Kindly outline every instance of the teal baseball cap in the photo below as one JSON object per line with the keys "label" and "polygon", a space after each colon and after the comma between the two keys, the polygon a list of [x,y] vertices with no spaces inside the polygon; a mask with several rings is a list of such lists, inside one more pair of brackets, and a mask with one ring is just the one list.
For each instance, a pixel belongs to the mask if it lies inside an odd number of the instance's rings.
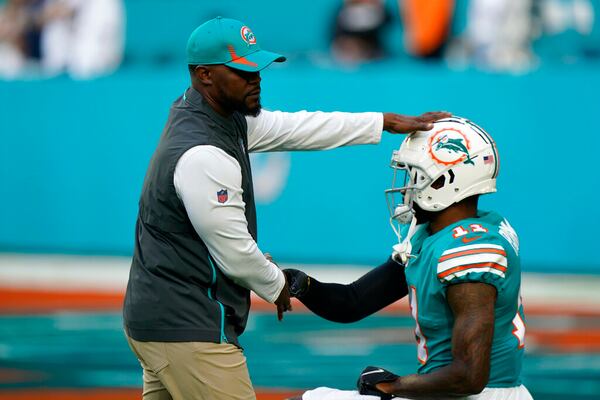
{"label": "teal baseball cap", "polygon": [[223,64],[233,68],[245,71],[256,72],[265,68],[274,62],[282,62],[287,59],[282,55],[261,49],[255,36],[250,28],[241,21],[221,17],[217,17],[204,23],[194,30],[190,36],[187,45],[187,62],[191,65],[212,65]]}

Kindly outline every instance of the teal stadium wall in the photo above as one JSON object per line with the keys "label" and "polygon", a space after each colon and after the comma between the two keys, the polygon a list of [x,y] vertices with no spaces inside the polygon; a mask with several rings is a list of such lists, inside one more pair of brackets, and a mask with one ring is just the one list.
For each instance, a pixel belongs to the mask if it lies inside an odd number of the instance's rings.
{"label": "teal stadium wall", "polygon": [[[532,72],[520,76],[473,71],[450,71],[444,65],[414,62],[399,54],[395,60],[350,69],[337,67],[324,58],[328,25],[336,2],[301,2],[283,7],[273,0],[256,3],[221,1],[214,7],[183,1],[126,1],[128,16],[127,62],[115,75],[90,81],[75,81],[65,78],[0,83],[0,250],[9,251],[129,255],[132,250],[137,201],[146,166],[166,120],[169,104],[186,89],[188,78],[182,60],[185,41],[190,31],[201,21],[217,13],[247,20],[264,47],[290,55],[288,63],[263,72],[263,105],[269,109],[294,110],[394,111],[411,114],[442,108],[476,121],[493,135],[500,149],[501,167],[497,194],[484,197],[481,207],[496,209],[505,215],[519,232],[525,271],[600,273],[600,257],[597,251],[600,199],[596,118],[600,110],[600,69],[598,64],[544,65]],[[372,264],[385,260],[393,243],[383,191],[392,182],[388,163],[392,150],[398,147],[402,138],[386,135],[381,146],[362,146],[323,152],[258,157],[253,160],[256,174],[268,178],[270,164],[285,172],[271,179],[281,184],[258,204],[261,248],[283,262]]]}

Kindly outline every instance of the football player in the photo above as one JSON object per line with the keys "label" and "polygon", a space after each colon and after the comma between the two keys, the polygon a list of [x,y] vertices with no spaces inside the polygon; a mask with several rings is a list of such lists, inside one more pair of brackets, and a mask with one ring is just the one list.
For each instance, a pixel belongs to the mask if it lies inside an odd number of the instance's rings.
{"label": "football player", "polygon": [[[521,382],[521,369],[524,346],[525,325],[520,297],[521,273],[518,236],[506,219],[496,212],[477,209],[479,195],[495,192],[499,165],[498,150],[491,136],[471,121],[456,116],[436,122],[433,130],[410,134],[391,158],[394,177],[392,188],[386,191],[393,229],[399,237],[392,256],[384,263],[349,285],[320,282],[298,270],[290,269],[285,270],[293,294],[314,313],[328,320],[347,323],[359,320],[408,295],[411,313],[416,323],[415,332],[419,367],[415,375],[400,376],[379,367],[366,367],[357,380],[358,392],[321,388],[304,393],[302,399],[359,399],[370,395],[382,398],[431,399],[463,397],[470,400],[512,399],[517,400],[531,399],[531,395]],[[402,176],[405,183],[400,187],[396,186]]]}

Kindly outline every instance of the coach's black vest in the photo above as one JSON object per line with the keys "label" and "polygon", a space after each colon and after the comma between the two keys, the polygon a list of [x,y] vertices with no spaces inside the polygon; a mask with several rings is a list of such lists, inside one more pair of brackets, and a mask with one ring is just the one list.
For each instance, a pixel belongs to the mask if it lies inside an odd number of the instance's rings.
{"label": "coach's black vest", "polygon": [[237,160],[241,168],[243,196],[249,232],[253,238],[257,238],[256,215],[249,158],[247,152],[247,126],[244,116],[238,113],[226,118],[215,112],[197,91],[191,88],[172,105],[167,123],[147,171],[139,204],[135,246],[123,311],[125,328],[129,336],[138,341],[180,342],[184,341],[227,342],[239,345],[238,336],[245,330],[250,304],[249,290],[236,284],[224,274],[209,253],[205,244],[195,231],[176,192],[173,181],[177,161],[189,149],[198,145],[209,145],[218,147]]}

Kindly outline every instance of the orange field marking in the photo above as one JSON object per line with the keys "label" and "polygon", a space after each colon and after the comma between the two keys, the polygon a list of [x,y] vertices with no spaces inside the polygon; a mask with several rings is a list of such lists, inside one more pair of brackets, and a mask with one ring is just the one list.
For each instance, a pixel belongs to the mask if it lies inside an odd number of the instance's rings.
{"label": "orange field marking", "polygon": [[37,382],[42,382],[46,379],[46,374],[36,371],[30,371],[18,369],[10,368],[0,368],[0,383],[3,384],[26,383]]}
{"label": "orange field marking", "polygon": [[58,310],[78,310],[85,311],[116,310],[121,308],[123,303],[123,294],[119,293],[106,293],[71,291],[59,291],[28,289],[0,288],[0,313],[8,313],[12,314],[23,313],[40,313]]}
{"label": "orange field marking", "polygon": [[546,348],[550,348],[556,351],[573,353],[582,352],[600,352],[600,329],[579,329],[577,330],[528,330],[526,336],[526,342]]}
{"label": "orange field marking", "polygon": [[[141,389],[39,389],[23,389],[19,390],[0,391],[0,400],[76,400],[141,400]],[[280,400],[300,394],[300,392],[265,390],[257,390],[257,400]]]}
{"label": "orange field marking", "polygon": [[[123,302],[123,293],[79,291],[27,289],[0,287],[0,314],[37,314],[58,311],[117,311],[121,309]],[[526,316],[561,315],[585,317],[600,317],[600,310],[596,307],[577,305],[559,305],[551,303],[545,304],[525,304],[525,310]],[[409,315],[410,313],[407,301],[404,299],[383,309],[378,313]],[[262,312],[275,312],[275,306],[252,294],[252,310]],[[309,311],[295,299],[291,301],[295,312],[305,313]]]}
{"label": "orange field marking", "polygon": [[78,400],[82,399],[91,400],[137,400],[141,399],[141,389],[83,389],[79,390],[71,389],[23,389],[19,390],[0,391],[0,400],[48,400],[52,399],[69,400]]}

